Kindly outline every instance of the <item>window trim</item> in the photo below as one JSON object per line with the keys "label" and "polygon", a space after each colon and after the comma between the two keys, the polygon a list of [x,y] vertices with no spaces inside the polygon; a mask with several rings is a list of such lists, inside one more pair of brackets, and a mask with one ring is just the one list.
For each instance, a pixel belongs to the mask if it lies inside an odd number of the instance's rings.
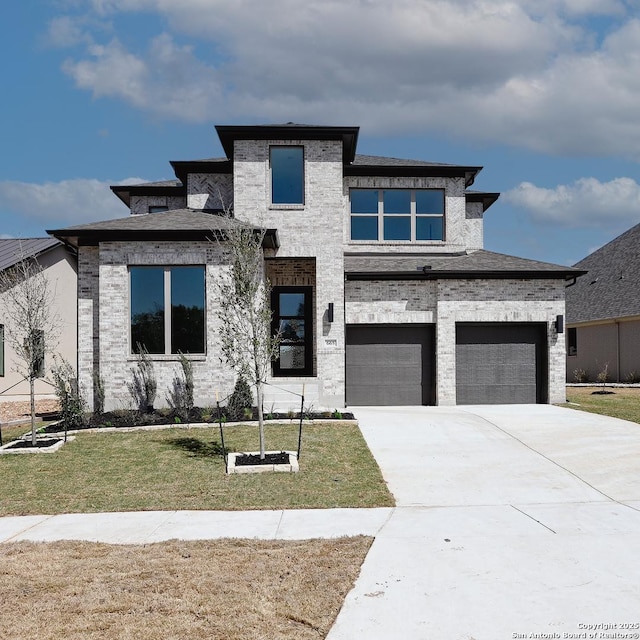
{"label": "window trim", "polygon": [[303,293],[305,297],[304,300],[304,315],[305,329],[304,346],[305,350],[304,367],[299,369],[290,369],[281,367],[279,357],[274,360],[272,364],[272,373],[274,377],[290,377],[313,376],[313,347],[314,343],[313,320],[313,286],[291,286],[276,286],[272,288],[271,293],[272,327],[272,335],[276,335],[279,331],[280,321],[283,317],[279,312],[279,295],[289,293]]}
{"label": "window trim", "polygon": [[201,268],[203,272],[203,344],[204,350],[200,352],[189,352],[185,354],[189,357],[207,356],[207,280],[206,265],[202,264],[142,265],[135,264],[128,267],[129,302],[128,327],[129,357],[136,356],[138,346],[133,344],[132,301],[132,273],[134,269],[161,269],[163,273],[164,336],[164,351],[160,353],[149,353],[151,358],[176,357],[178,352],[172,352],[172,322],[171,273],[172,269],[195,267]]}
{"label": "window trim", "polygon": [[[304,208],[306,197],[305,149],[303,145],[274,144],[269,146],[269,180],[270,196],[269,200],[271,208],[280,209],[297,209]],[[273,160],[273,151],[283,149],[299,149],[301,153],[301,201],[297,202],[279,202],[274,201],[274,183]]]}
{"label": "window trim", "polygon": [[[408,243],[441,243],[446,241],[446,189],[438,188],[352,187],[349,191],[349,241],[356,243],[397,243],[401,242]],[[418,213],[416,193],[425,191],[436,191],[442,193],[442,214]],[[410,209],[408,213],[384,212],[384,195],[386,191],[399,191],[410,192]],[[377,192],[377,212],[369,212],[363,213],[351,211],[352,191],[368,191]],[[410,238],[401,240],[393,239],[385,239],[384,235],[385,225],[385,219],[401,218],[410,218]],[[352,218],[368,218],[377,217],[377,239],[358,239],[352,237]],[[417,220],[426,218],[437,218],[442,220],[442,239],[417,239]]]}

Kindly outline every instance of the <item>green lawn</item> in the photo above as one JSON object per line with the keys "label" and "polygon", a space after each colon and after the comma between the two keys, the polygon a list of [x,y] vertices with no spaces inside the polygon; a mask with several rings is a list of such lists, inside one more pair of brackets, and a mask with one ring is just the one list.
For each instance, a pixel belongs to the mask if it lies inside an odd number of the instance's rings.
{"label": "green lawn", "polygon": [[602,387],[567,387],[567,399],[570,404],[566,405],[572,408],[619,418],[640,423],[640,388],[620,388],[606,387],[604,391],[611,392],[604,394],[594,392],[601,391]]}
{"label": "green lawn", "polygon": [[[391,506],[395,503],[357,426],[346,422],[304,423],[299,474],[275,473],[226,476],[220,449],[220,436],[217,428],[172,428],[150,431],[95,433],[81,433],[55,454],[0,455],[0,515],[12,515],[141,510],[214,509],[236,510],[257,509],[355,507]],[[297,450],[297,423],[266,425],[267,449]],[[225,426],[225,445],[233,450],[256,450],[257,426]]]}

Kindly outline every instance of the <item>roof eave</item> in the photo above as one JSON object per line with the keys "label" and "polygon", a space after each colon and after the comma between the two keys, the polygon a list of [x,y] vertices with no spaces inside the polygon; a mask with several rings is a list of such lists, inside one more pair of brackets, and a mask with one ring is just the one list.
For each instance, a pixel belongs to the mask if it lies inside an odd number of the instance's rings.
{"label": "roof eave", "polygon": [[195,173],[230,174],[234,171],[232,161],[228,159],[224,161],[205,160],[203,161],[194,160],[182,161],[169,161],[177,178],[184,184],[186,184],[188,174]]}
{"label": "roof eave", "polygon": [[351,126],[294,125],[216,125],[216,130],[223,148],[228,158],[234,160],[234,140],[341,140],[343,144],[343,163],[348,164],[354,161],[358,137],[359,127]]}
{"label": "roof eave", "polygon": [[[191,229],[179,230],[90,230],[74,229],[67,230],[61,229],[59,230],[47,230],[47,233],[53,236],[68,246],[74,247],[76,251],[81,246],[98,246],[101,242],[118,241],[191,241],[212,240],[218,232],[223,238],[225,230],[210,229],[206,230]],[[279,237],[276,229],[266,229],[263,242],[263,248],[279,249]]]}
{"label": "roof eave", "polygon": [[477,193],[466,193],[465,196],[467,202],[479,202],[483,204],[483,213],[490,207],[498,200],[500,196],[500,192],[479,192]]}

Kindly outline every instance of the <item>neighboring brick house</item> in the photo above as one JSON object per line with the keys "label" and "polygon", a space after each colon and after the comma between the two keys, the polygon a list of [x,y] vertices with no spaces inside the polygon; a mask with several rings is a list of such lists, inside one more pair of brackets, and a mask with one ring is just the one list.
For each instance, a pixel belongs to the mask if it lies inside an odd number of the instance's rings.
{"label": "neighboring brick house", "polygon": [[583,372],[590,381],[596,381],[598,374],[606,370],[609,381],[622,382],[640,382],[640,224],[630,229],[577,263],[574,267],[587,271],[587,275],[577,280],[576,285],[567,289],[567,381],[576,382],[576,371]]}
{"label": "neighboring brick house", "polygon": [[[75,253],[55,238],[0,239],[0,270],[10,269],[23,258],[38,261],[48,281],[51,293],[55,296],[52,312],[57,318],[57,325],[54,330],[56,344],[43,344],[42,376],[35,381],[35,392],[38,397],[54,397],[54,390],[51,382],[52,353],[58,354],[75,366],[77,347],[77,274],[77,259]],[[9,400],[24,400],[29,398],[29,383],[16,370],[16,365],[24,365],[17,358],[7,337],[11,318],[7,317],[7,311],[0,291],[0,401]],[[43,337],[51,334],[43,329]]]}
{"label": "neighboring brick house", "polygon": [[[568,268],[483,251],[483,215],[499,195],[469,190],[481,168],[355,155],[358,127],[283,125],[216,127],[226,158],[171,163],[177,180],[111,188],[133,214],[125,218],[49,232],[79,249],[79,375],[85,388],[91,389],[93,374],[99,371],[104,381],[107,406],[125,405],[136,340],[142,339],[152,344],[160,389],[168,387],[177,368],[176,350],[189,351],[194,366],[197,403],[212,404],[217,389],[223,396],[233,388],[234,375],[220,363],[215,282],[225,265],[219,245],[209,240],[215,230],[236,222],[218,214],[231,206],[236,220],[265,229],[265,265],[273,290],[274,323],[289,330],[270,378],[264,407],[286,408],[300,401],[286,391],[300,392],[304,383],[307,403],[326,409],[365,404],[439,404],[503,402],[564,402],[565,342],[561,330],[566,282],[581,272]],[[193,320],[174,322],[161,310],[173,306],[191,306]],[[151,337],[145,323],[155,313],[163,317],[164,337]]]}

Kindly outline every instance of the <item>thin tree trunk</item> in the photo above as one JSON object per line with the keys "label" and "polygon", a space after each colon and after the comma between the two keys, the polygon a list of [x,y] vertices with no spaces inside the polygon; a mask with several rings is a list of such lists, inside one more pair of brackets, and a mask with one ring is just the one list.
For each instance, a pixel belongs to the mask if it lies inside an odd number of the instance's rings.
{"label": "thin tree trunk", "polygon": [[30,397],[31,419],[31,428],[32,442],[32,446],[36,447],[36,439],[35,416],[35,402],[34,383],[34,379],[32,375],[30,378]]}
{"label": "thin tree trunk", "polygon": [[264,431],[263,404],[263,386],[262,381],[259,380],[256,385],[257,395],[257,404],[259,428],[260,454],[260,459],[264,460],[265,456],[265,446]]}

